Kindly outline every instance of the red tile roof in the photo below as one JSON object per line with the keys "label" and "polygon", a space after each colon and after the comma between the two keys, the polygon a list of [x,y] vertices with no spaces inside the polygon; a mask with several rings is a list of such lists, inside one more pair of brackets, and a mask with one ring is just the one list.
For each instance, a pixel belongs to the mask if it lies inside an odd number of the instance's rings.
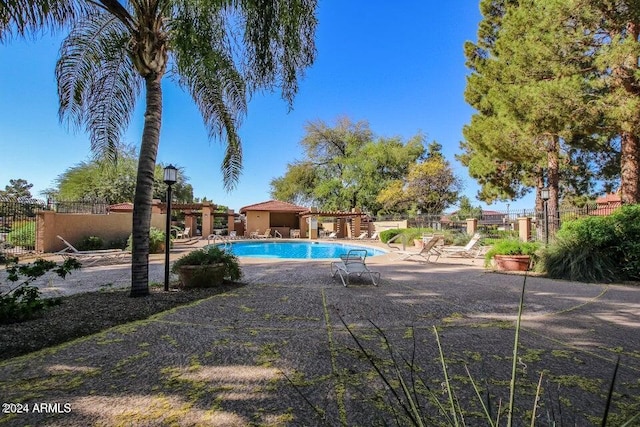
{"label": "red tile roof", "polygon": [[244,213],[248,211],[259,211],[282,212],[290,212],[295,213],[304,212],[310,210],[306,207],[298,206],[290,203],[276,200],[267,201],[243,207],[240,209],[240,213]]}
{"label": "red tile roof", "polygon": [[111,205],[109,207],[109,211],[118,212],[132,212],[134,207],[133,203],[125,202],[126,203],[122,203]]}

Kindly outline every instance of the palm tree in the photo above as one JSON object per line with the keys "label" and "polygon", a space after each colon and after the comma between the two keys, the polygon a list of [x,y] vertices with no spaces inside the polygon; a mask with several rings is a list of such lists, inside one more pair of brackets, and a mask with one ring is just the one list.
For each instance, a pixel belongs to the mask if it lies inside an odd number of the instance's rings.
{"label": "palm tree", "polygon": [[283,98],[291,105],[304,69],[313,62],[315,55],[314,41],[316,0],[134,0],[122,4],[116,0],[74,0],[84,4],[69,8],[78,12],[69,34],[63,42],[56,70],[60,102],[59,117],[87,130],[93,152],[112,157],[129,122],[140,94],[144,89],[146,105],[134,200],[131,297],[148,295],[148,254],[154,172],[162,118],[162,79],[166,75],[190,93],[199,108],[210,136],[223,139],[226,143],[226,153],[221,167],[226,190],[235,187],[241,170],[242,154],[237,128],[247,109],[247,98],[255,89],[279,87]]}

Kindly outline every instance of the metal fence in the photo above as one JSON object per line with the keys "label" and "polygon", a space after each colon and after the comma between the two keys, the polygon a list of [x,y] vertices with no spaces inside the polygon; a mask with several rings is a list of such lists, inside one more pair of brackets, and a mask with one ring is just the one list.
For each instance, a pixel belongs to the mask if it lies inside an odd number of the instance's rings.
{"label": "metal fence", "polygon": [[53,211],[59,213],[98,214],[106,214],[109,210],[109,205],[101,201],[55,201],[50,199],[46,201],[37,199],[23,198],[11,198],[0,196],[0,254],[8,256],[22,255],[34,252],[38,233],[37,220],[37,213],[41,211]]}
{"label": "metal fence", "polygon": [[[502,212],[494,211],[486,212],[476,218],[478,222],[478,229],[484,236],[498,238],[509,236],[518,237],[518,218],[531,218],[531,232],[529,236],[529,241],[553,241],[556,232],[564,222],[588,216],[608,216],[620,206],[604,206],[591,203],[580,208],[564,209],[553,212],[546,210],[537,211],[532,209]],[[453,214],[443,214],[441,215],[391,215],[374,217],[379,221],[407,221],[408,227],[421,229],[444,230],[452,230],[466,233],[467,227],[466,218]]]}
{"label": "metal fence", "polygon": [[20,198],[14,198],[0,197],[0,254],[11,255],[17,255],[35,251],[35,246],[37,230],[37,226],[36,222],[37,212],[46,208],[46,204],[43,200]]}

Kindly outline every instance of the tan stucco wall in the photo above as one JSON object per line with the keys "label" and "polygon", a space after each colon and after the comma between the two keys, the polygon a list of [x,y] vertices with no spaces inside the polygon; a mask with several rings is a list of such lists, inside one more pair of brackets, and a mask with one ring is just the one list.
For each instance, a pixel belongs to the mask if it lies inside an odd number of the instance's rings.
{"label": "tan stucco wall", "polygon": [[[106,244],[113,240],[129,238],[132,228],[132,213],[113,213],[105,215],[91,214],[64,214],[49,212],[43,212],[38,215],[38,235],[36,251],[43,252],[55,252],[64,249],[64,244],[55,236],[59,235],[75,246],[84,238],[90,236],[101,237]],[[152,214],[151,226],[164,231],[166,218],[166,214]]]}
{"label": "tan stucco wall", "polygon": [[396,228],[404,229],[408,228],[408,224],[407,220],[400,220],[398,221],[376,221],[374,224],[375,231],[378,232],[384,231],[390,229],[398,229]]}
{"label": "tan stucco wall", "polygon": [[267,228],[270,228],[270,213],[265,211],[247,211],[246,216],[247,232],[252,232],[257,231],[261,234],[265,232]]}

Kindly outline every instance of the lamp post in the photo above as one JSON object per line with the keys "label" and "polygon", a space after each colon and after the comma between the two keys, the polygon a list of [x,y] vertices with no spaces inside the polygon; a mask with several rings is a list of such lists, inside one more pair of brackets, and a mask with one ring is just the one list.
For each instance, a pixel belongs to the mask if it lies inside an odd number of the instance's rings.
{"label": "lamp post", "polygon": [[548,209],[547,204],[550,197],[549,188],[545,187],[540,190],[540,195],[543,202],[543,211],[545,228],[545,244],[549,244],[549,230]]}
{"label": "lamp post", "polygon": [[169,291],[169,265],[170,243],[171,213],[172,185],[176,183],[177,179],[177,169],[171,164],[164,168],[164,181],[167,186],[167,198],[166,202],[167,206],[166,213],[165,247],[164,291]]}

